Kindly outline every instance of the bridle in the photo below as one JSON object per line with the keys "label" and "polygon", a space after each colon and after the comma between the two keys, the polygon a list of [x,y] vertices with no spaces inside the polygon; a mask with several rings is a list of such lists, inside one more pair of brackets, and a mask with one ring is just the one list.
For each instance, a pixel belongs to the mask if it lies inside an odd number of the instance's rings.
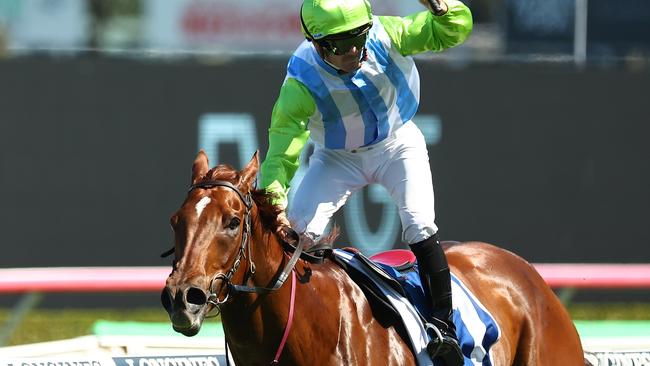
{"label": "bridle", "polygon": [[[215,307],[216,312],[208,317],[217,316],[221,311],[221,306],[229,300],[231,291],[238,292],[250,293],[267,294],[277,290],[283,285],[300,257],[303,247],[303,243],[298,238],[297,233],[295,236],[298,241],[292,256],[272,287],[268,288],[264,287],[248,286],[244,285],[250,276],[254,276],[256,269],[252,258],[250,241],[252,228],[251,221],[251,210],[253,206],[252,196],[250,191],[245,195],[233,184],[229,182],[220,180],[206,180],[194,184],[190,186],[188,193],[196,189],[208,189],[218,187],[225,187],[232,190],[237,193],[246,208],[244,220],[244,230],[239,248],[238,253],[230,269],[225,273],[220,272],[214,275],[210,282],[209,291],[207,301]],[[244,277],[243,283],[240,285],[233,284],[231,280],[234,275],[239,269],[242,259],[245,255],[248,250],[248,255],[249,267]],[[228,287],[225,297],[220,300],[218,293],[214,289],[214,285],[217,280],[225,282]]]}
{"label": "bridle", "polygon": [[[288,338],[293,318],[296,285],[295,272],[292,271],[302,251],[303,243],[299,239],[296,233],[298,243],[292,256],[279,276],[272,288],[249,286],[243,285],[248,280],[249,276],[253,276],[255,272],[255,266],[252,258],[250,241],[252,228],[251,221],[251,210],[253,206],[253,201],[250,191],[245,195],[234,185],[230,182],[218,180],[209,180],[193,184],[190,188],[188,193],[196,189],[208,189],[216,187],[226,187],[236,192],[246,207],[246,211],[244,219],[244,230],[238,253],[232,266],[226,273],[217,273],[210,281],[209,291],[207,302],[213,305],[216,312],[208,317],[217,316],[221,311],[221,306],[228,301],[231,291],[249,293],[267,294],[277,290],[283,285],[290,273],[292,273],[291,296],[288,321],[282,339],[271,364],[276,366],[279,362],[279,359]],[[231,279],[238,270],[245,253],[248,249],[249,270],[245,273],[242,285],[238,285],[232,284]],[[216,280],[220,280],[226,283],[227,287],[227,291],[225,296],[221,301],[213,288]],[[227,363],[229,364],[228,356],[226,352]],[[226,351],[228,348],[226,339]]]}
{"label": "bridle", "polygon": [[[214,275],[210,281],[209,290],[206,301],[214,306],[216,312],[211,315],[205,315],[206,318],[216,316],[221,313],[221,306],[229,300],[231,292],[240,293],[247,293],[268,294],[281,288],[290,274],[292,275],[289,310],[287,322],[281,341],[271,364],[275,365],[279,364],[279,359],[286,344],[293,321],[296,289],[296,274],[294,267],[300,257],[312,263],[322,263],[325,250],[331,250],[331,246],[316,245],[309,249],[309,253],[303,251],[304,242],[294,230],[289,227],[282,228],[287,236],[297,243],[295,247],[284,239],[280,241],[286,250],[294,252],[272,287],[260,287],[243,285],[255,274],[256,269],[252,259],[251,242],[252,232],[251,213],[254,203],[251,192],[244,194],[232,183],[220,180],[204,180],[190,186],[188,194],[196,189],[209,189],[217,187],[226,187],[237,194],[247,209],[243,220],[244,228],[241,241],[237,255],[230,269],[225,273],[220,272]],[[232,284],[231,280],[238,271],[246,252],[248,252],[249,267],[244,275],[241,285]],[[227,285],[226,293],[223,299],[219,299],[219,292],[214,291],[214,284],[218,279]],[[161,258],[175,253],[175,247],[161,254]],[[226,339],[226,355],[227,363],[229,365],[227,341]],[[311,254],[320,252],[322,256]]]}
{"label": "bridle", "polygon": [[[231,279],[238,270],[247,248],[248,249],[249,267],[247,274],[254,275],[256,270],[251,254],[251,246],[248,244],[251,231],[251,217],[250,213],[252,206],[252,198],[249,192],[246,196],[235,186],[231,182],[216,180],[207,180],[191,185],[188,191],[188,194],[196,189],[208,189],[218,187],[226,187],[236,192],[247,209],[244,218],[244,229],[238,253],[230,269],[225,274],[221,272],[214,275],[210,282],[207,303],[213,304],[217,312],[209,317],[217,316],[221,311],[220,306],[229,300]],[[214,289],[216,280],[220,280],[229,285],[228,289],[224,298],[219,301],[218,294]]]}

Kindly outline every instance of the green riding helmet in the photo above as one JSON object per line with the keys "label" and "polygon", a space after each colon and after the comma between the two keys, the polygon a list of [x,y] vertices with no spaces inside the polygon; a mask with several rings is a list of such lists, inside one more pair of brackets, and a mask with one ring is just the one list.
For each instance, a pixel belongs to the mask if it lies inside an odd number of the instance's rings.
{"label": "green riding helmet", "polygon": [[309,40],[318,40],[325,37],[349,31],[363,26],[372,22],[371,6],[368,0],[304,0],[301,10],[302,31]]}

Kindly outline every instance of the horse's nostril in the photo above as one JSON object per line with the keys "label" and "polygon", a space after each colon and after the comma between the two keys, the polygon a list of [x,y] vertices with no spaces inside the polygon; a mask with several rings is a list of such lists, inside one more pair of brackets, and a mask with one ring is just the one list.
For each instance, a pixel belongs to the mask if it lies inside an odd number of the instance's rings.
{"label": "horse's nostril", "polygon": [[187,290],[186,295],[186,299],[187,303],[197,305],[205,305],[207,301],[207,299],[206,295],[204,291],[198,288],[194,287],[191,287]]}
{"label": "horse's nostril", "polygon": [[172,296],[170,292],[169,288],[165,287],[162,292],[161,295],[161,302],[163,307],[169,312],[172,308]]}

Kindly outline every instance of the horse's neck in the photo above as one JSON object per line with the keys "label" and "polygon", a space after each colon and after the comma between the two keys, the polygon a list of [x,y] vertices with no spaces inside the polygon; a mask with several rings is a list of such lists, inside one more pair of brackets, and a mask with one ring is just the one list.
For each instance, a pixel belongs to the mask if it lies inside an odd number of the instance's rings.
{"label": "horse's neck", "polygon": [[253,224],[252,236],[250,240],[251,249],[252,253],[249,259],[253,261],[255,268],[255,272],[251,279],[252,283],[256,286],[263,287],[272,286],[277,277],[282,269],[285,259],[285,255],[282,246],[279,242],[275,234],[263,227],[262,223],[258,219]]}
{"label": "horse's neck", "polygon": [[[287,312],[288,308],[289,291],[291,278],[283,286],[272,294],[262,295],[251,293],[237,293],[223,310],[221,317],[229,342],[234,346],[245,344],[249,346],[262,343],[261,336],[265,327],[265,320],[278,316]],[[255,273],[246,284],[247,286],[268,287],[273,286],[286,261],[282,247],[273,233],[266,231],[260,227],[254,227],[251,239],[251,254],[255,268]],[[245,263],[247,267],[251,264]]]}
{"label": "horse's neck", "polygon": [[[274,233],[265,227],[260,217],[259,210],[255,204],[251,212],[251,229],[247,252],[244,257],[242,264],[246,266],[248,272],[246,277],[247,281],[244,285],[260,287],[268,287],[271,281],[277,279],[278,268],[283,264],[284,258],[282,247]],[[254,273],[251,273],[250,269],[254,269]]]}

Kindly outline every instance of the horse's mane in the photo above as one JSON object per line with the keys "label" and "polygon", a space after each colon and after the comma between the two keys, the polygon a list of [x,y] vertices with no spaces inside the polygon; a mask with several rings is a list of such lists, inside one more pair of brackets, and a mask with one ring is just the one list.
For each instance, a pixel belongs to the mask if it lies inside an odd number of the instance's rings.
{"label": "horse's mane", "polygon": [[[284,212],[283,206],[273,204],[275,194],[264,189],[254,189],[251,193],[253,199],[258,209],[259,216],[264,227],[273,233],[277,233],[279,226],[276,217]],[[220,180],[227,181],[233,184],[237,185],[241,178],[239,172],[231,166],[227,164],[220,164],[208,171],[197,183],[212,180]],[[301,240],[307,240],[315,244],[333,244],[339,234],[339,228],[335,225],[330,234],[320,237],[317,242],[305,235],[301,235]]]}

